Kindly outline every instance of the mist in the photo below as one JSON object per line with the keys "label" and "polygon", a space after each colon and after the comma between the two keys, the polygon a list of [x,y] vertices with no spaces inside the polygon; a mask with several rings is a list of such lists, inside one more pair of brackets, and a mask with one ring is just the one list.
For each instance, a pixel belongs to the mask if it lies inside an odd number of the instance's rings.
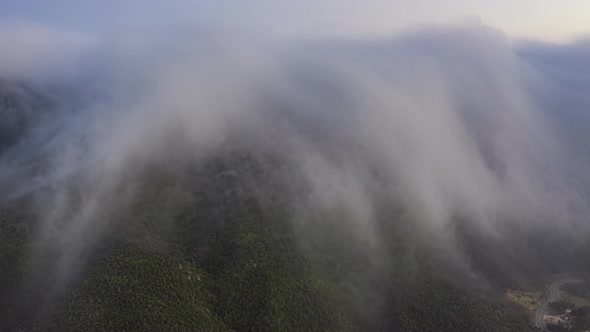
{"label": "mist", "polygon": [[[307,239],[318,224],[343,234],[377,266],[387,259],[386,247],[404,237],[408,260],[419,247],[427,247],[460,274],[484,280],[458,230],[462,226],[501,246],[498,255],[544,258],[519,240],[532,234],[556,234],[573,246],[583,244],[588,234],[589,153],[588,146],[590,46],[586,40],[565,44],[547,44],[537,41],[515,42],[499,30],[479,24],[422,26],[385,37],[287,37],[248,31],[186,26],[162,29],[148,36],[129,29],[92,39],[18,22],[0,26],[0,35],[19,33],[19,43],[0,46],[0,60],[0,75],[21,105],[2,104],[1,115],[0,176],[0,203],[7,206],[24,199],[31,201],[35,230],[31,246],[34,270],[47,270],[57,291],[80,272],[91,255],[118,235],[137,232],[130,213],[145,192],[144,182],[153,180],[154,169],[179,183],[154,200],[155,221],[165,230],[173,226],[172,218],[190,201],[191,190],[183,177],[218,155],[238,153],[258,161],[261,174],[253,186],[260,204],[272,210],[272,201],[281,200],[288,219],[311,256],[317,243]],[[397,236],[382,231],[394,224]]]}

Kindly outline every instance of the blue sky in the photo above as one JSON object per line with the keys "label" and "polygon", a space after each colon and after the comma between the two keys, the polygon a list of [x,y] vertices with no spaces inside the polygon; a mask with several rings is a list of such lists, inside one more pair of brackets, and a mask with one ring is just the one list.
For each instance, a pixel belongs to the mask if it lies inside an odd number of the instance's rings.
{"label": "blue sky", "polygon": [[0,0],[0,20],[24,20],[55,28],[90,34],[115,30],[125,27],[139,27],[175,24],[179,23],[217,25],[229,28],[238,28],[244,25],[280,33],[311,35],[336,35],[387,34],[420,24],[457,22],[475,20],[499,29],[514,38],[530,38],[552,41],[570,40],[590,32],[590,1],[584,0],[408,0],[192,0],[112,0],[90,1],[60,0]]}

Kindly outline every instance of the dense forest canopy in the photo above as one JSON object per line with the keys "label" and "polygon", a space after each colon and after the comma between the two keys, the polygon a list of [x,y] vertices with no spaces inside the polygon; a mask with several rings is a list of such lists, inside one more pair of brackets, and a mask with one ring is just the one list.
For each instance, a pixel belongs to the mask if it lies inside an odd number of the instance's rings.
{"label": "dense forest canopy", "polygon": [[[525,331],[532,327],[527,306],[506,296],[506,291],[537,292],[558,275],[585,276],[590,269],[588,235],[589,151],[589,43],[582,41],[559,45],[532,42],[514,43],[496,29],[479,24],[423,27],[385,38],[287,38],[248,31],[213,31],[204,27],[162,30],[152,36],[139,38],[131,32],[95,41],[51,31],[43,32],[63,48],[49,56],[0,67],[0,330],[31,331],[177,330],[344,331]],[[589,298],[585,287],[567,291],[579,298]],[[38,31],[38,26],[17,31]]]}

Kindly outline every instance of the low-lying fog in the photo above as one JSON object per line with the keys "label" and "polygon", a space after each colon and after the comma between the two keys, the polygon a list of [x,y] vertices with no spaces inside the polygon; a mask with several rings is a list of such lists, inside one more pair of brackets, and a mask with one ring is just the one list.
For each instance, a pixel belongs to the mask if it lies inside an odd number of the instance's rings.
{"label": "low-lying fog", "polygon": [[251,31],[229,31],[205,26],[162,29],[148,36],[127,30],[92,39],[19,21],[0,24],[0,36],[12,36],[7,46],[0,46],[1,93],[5,95],[0,114],[0,198],[4,205],[24,197],[32,197],[39,226],[33,246],[37,252],[56,249],[55,266],[64,276],[97,245],[103,234],[126,218],[118,218],[138,193],[136,182],[143,169],[156,165],[176,171],[233,144],[271,154],[289,166],[284,174],[269,166],[268,172],[297,188],[291,196],[294,220],[315,219],[302,211],[333,212],[343,216],[335,226],[349,229],[373,251],[389,239],[376,229],[376,223],[386,223],[378,206],[389,203],[404,210],[404,222],[412,223],[423,236],[469,271],[471,264],[453,232],[459,219],[493,239],[513,238],[513,233],[552,229],[573,244],[584,241],[588,233],[590,89],[590,42],[582,40],[566,44],[548,44],[536,41],[514,42],[497,29],[478,24],[423,26],[387,37],[317,38],[280,37]]}

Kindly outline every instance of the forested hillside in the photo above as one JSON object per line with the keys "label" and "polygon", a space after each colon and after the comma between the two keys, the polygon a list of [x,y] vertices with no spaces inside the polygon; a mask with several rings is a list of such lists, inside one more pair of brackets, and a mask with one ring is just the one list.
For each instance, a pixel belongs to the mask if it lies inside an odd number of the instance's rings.
{"label": "forested hillside", "polygon": [[[289,330],[342,331],[382,330],[387,331],[435,331],[441,329],[467,331],[525,331],[530,325],[516,307],[503,299],[499,288],[485,289],[465,288],[451,278],[451,274],[437,268],[435,262],[415,257],[410,259],[399,228],[387,222],[390,238],[400,238],[384,255],[388,259],[377,264],[354,235],[328,221],[319,224],[294,226],[284,195],[288,195],[288,188],[276,188],[272,197],[260,195],[261,188],[270,188],[269,179],[262,166],[268,161],[237,153],[229,153],[204,164],[186,166],[189,172],[182,175],[155,167],[142,176],[141,192],[125,215],[117,216],[127,221],[104,236],[96,248],[67,283],[55,290],[55,273],[41,261],[32,261],[30,242],[38,227],[28,212],[32,203],[26,198],[3,207],[1,219],[2,225],[2,330],[118,331],[127,330],[261,330],[266,331]],[[36,260],[52,259],[43,255]]]}
{"label": "forested hillside", "polygon": [[[544,44],[517,43],[500,31],[481,24],[429,26],[385,36],[357,36],[305,35],[274,31],[280,20],[254,27],[232,19],[220,24],[180,20],[126,31],[127,18],[111,30],[67,32],[19,21],[0,26],[0,35],[11,47],[0,47],[0,331],[308,331],[523,332],[544,325],[544,319],[576,301],[577,329],[586,323],[588,289],[581,288],[560,299],[558,286],[587,278],[590,268],[590,184],[588,138],[590,100],[587,93],[588,43]],[[168,17],[163,10],[152,17]]]}

